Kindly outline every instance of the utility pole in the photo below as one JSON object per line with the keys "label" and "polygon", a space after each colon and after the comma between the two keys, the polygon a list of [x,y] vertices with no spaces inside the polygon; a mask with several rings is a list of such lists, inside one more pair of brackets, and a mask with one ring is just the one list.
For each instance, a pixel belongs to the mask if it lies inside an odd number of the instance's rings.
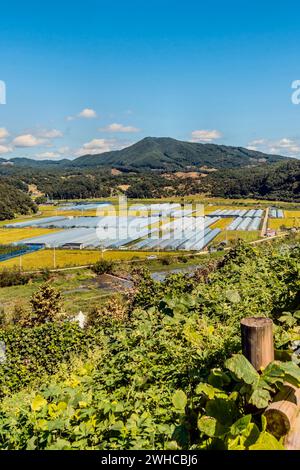
{"label": "utility pole", "polygon": [[55,270],[56,268],[56,250],[54,245],[53,250],[53,264]]}

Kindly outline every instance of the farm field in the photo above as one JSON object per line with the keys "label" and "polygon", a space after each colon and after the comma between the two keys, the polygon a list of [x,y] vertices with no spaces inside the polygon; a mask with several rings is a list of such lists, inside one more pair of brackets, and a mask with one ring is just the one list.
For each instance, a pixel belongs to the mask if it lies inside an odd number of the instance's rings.
{"label": "farm field", "polygon": [[[161,252],[158,254],[157,252],[129,251],[104,251],[103,253],[99,250],[54,250],[47,249],[32,253],[22,256],[22,266],[23,270],[31,270],[48,269],[65,268],[77,266],[91,265],[102,259],[117,261],[128,261],[136,259],[144,259],[150,256],[156,256],[163,257],[170,254],[166,252]],[[0,263],[0,270],[6,268],[20,267],[20,262],[19,258],[14,258]]]}
{"label": "farm field", "polygon": [[280,231],[281,227],[292,228],[292,227],[296,227],[296,228],[300,227],[300,218],[290,217],[285,217],[281,219],[269,219],[268,222],[268,227],[271,229]]}
{"label": "farm field", "polygon": [[241,239],[247,242],[257,241],[260,237],[260,232],[258,231],[242,231],[236,230],[238,231],[224,231],[222,232],[215,238],[214,243],[215,244],[225,241],[229,241]]}
{"label": "farm field", "polygon": [[42,228],[37,228],[31,227],[29,228],[12,229],[0,228],[0,244],[8,244],[26,239],[26,238],[44,235],[51,233],[57,232],[60,230],[51,229],[53,230]]}
{"label": "farm field", "polygon": [[223,218],[219,220],[210,226],[212,227],[210,228],[218,228],[224,230],[228,227],[228,225],[235,219],[233,218]]}
{"label": "farm field", "polygon": [[[101,246],[93,241],[94,245],[83,249],[64,250],[63,244],[69,242],[67,231],[66,236],[62,235],[60,244],[46,244],[44,249],[23,256],[20,263],[20,258],[13,258],[0,264],[0,269],[22,266],[23,270],[31,270],[65,268],[92,264],[101,259],[111,259],[119,261],[129,261],[133,259],[144,259],[151,255],[168,256],[176,254],[176,246],[174,251],[165,251],[154,244],[136,247],[141,251],[136,250],[135,245],[139,245],[136,240],[130,241],[126,250],[107,245],[108,250],[101,254]],[[299,206],[291,203],[273,203],[269,201],[257,201],[249,199],[243,200],[228,200],[220,198],[205,198],[196,196],[192,198],[170,198],[163,200],[127,200],[128,216],[141,217],[146,215],[147,211],[142,210],[142,206],[149,206],[157,203],[161,205],[167,203],[185,203],[204,204],[204,212],[207,217],[217,210],[241,210],[248,211],[252,209],[264,209],[268,207],[275,207],[284,209],[284,218],[278,219],[268,218],[268,228],[280,233],[282,225],[288,228],[299,226],[300,213]],[[112,207],[104,206],[99,210],[92,209],[94,203],[103,201],[94,200],[84,201],[71,201],[70,210],[61,210],[62,204],[39,205],[39,213],[29,217],[17,218],[9,223],[19,222],[50,217],[81,217],[81,222],[86,217],[113,215],[119,212],[118,199],[105,199],[113,204]],[[222,231],[208,244],[215,246],[224,241],[229,242],[233,240],[242,239],[249,243],[260,239],[260,231],[254,230],[227,230],[228,225],[236,219],[229,214],[210,224],[208,232],[215,229]],[[8,244],[28,239],[34,243],[36,237],[42,237],[64,230],[63,225],[59,228],[19,227],[9,229],[2,226],[7,222],[2,221],[0,225],[0,244]],[[168,218],[161,217],[157,221],[148,226],[148,230],[163,229],[168,226]],[[92,202],[91,209],[87,210],[81,209],[72,210],[76,203]],[[82,232],[74,230],[71,234],[74,240],[79,236],[79,241]],[[201,207],[193,216],[203,216],[203,211]],[[141,239],[146,239],[148,234],[144,234]],[[51,246],[57,246],[55,253]],[[203,250],[200,244],[197,251]],[[36,242],[43,242],[43,237]]]}
{"label": "farm field", "polygon": [[285,213],[285,217],[289,218],[293,218],[295,217],[300,219],[300,210],[285,210],[284,213]]}

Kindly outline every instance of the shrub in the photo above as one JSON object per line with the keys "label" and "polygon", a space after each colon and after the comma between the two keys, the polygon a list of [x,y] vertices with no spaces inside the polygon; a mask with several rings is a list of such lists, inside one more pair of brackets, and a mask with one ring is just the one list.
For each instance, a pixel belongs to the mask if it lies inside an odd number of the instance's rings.
{"label": "shrub", "polygon": [[34,277],[29,274],[25,274],[17,270],[10,270],[5,268],[1,271],[0,272],[0,287],[7,287],[19,285],[24,285],[28,283],[32,278],[32,277]]}
{"label": "shrub", "polygon": [[39,290],[33,295],[30,301],[32,308],[32,315],[28,319],[28,326],[39,325],[51,321],[56,321],[61,319],[62,315],[62,302],[61,293],[50,285],[48,281],[40,286]]}
{"label": "shrub", "polygon": [[93,265],[92,269],[97,275],[108,274],[112,274],[114,270],[115,264],[113,261],[104,259],[99,261]]}

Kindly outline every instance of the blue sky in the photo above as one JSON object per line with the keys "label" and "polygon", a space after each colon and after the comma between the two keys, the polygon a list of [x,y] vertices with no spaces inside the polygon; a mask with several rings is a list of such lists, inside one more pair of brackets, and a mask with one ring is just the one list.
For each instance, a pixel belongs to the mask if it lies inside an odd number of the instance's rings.
{"label": "blue sky", "polygon": [[0,5],[0,79],[7,84],[7,104],[0,106],[0,157],[24,156],[41,159],[73,158],[86,153],[97,153],[126,146],[146,136],[168,136],[183,140],[244,146],[264,151],[300,157],[300,106],[292,103],[292,82],[300,79],[300,64],[299,55],[300,33],[299,22],[300,2],[217,1],[213,2],[153,0],[146,2],[127,0],[110,2],[101,0],[40,2],[31,0],[25,1],[12,1]]}

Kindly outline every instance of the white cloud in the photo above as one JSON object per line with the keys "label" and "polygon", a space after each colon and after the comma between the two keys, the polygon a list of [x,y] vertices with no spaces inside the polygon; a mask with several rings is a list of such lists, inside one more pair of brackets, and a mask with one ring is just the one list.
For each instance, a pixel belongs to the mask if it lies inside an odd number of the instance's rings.
{"label": "white cloud", "polygon": [[300,142],[284,137],[278,140],[258,139],[253,141],[248,144],[247,148],[251,150],[257,150],[262,152],[267,153],[282,155],[292,157],[300,157]]}
{"label": "white cloud", "polygon": [[6,128],[2,127],[1,129],[0,127],[0,142],[3,142],[9,135],[9,133]]}
{"label": "white cloud", "polygon": [[141,130],[137,128],[132,126],[126,126],[122,124],[117,123],[113,123],[102,129],[99,129],[107,132],[126,133],[135,133],[140,131]]}
{"label": "white cloud", "polygon": [[201,142],[208,143],[213,142],[213,141],[222,137],[222,135],[219,131],[215,130],[195,130],[191,132],[192,139],[191,137],[191,142]]}
{"label": "white cloud", "polygon": [[118,150],[126,147],[133,144],[132,142],[116,140],[114,139],[94,139],[89,142],[85,143],[80,149],[75,152],[75,156],[80,156],[89,154],[93,155],[94,154],[99,154],[114,150]]}
{"label": "white cloud", "polygon": [[92,119],[97,118],[97,114],[95,110],[91,108],[84,108],[83,110],[76,115],[74,116],[69,116],[65,119],[67,119],[67,121],[72,121],[79,118],[90,119]]}
{"label": "white cloud", "polygon": [[94,154],[103,153],[112,150],[114,145],[114,141],[112,141],[104,139],[94,139],[89,142],[85,143],[76,153],[76,155]]}
{"label": "white cloud", "polygon": [[28,147],[33,147],[42,145],[48,143],[48,141],[44,139],[38,138],[34,136],[31,134],[25,134],[23,135],[17,136],[13,141],[14,146],[17,147],[23,148]]}
{"label": "white cloud", "polygon": [[4,154],[8,153],[12,151],[12,148],[10,146],[0,145],[0,153],[1,155]]}
{"label": "white cloud", "polygon": [[78,117],[89,119],[98,117],[96,111],[90,108],[85,108],[78,114]]}
{"label": "white cloud", "polygon": [[38,136],[43,138],[50,139],[58,138],[63,137],[63,135],[62,131],[55,129],[44,129],[38,132]]}

